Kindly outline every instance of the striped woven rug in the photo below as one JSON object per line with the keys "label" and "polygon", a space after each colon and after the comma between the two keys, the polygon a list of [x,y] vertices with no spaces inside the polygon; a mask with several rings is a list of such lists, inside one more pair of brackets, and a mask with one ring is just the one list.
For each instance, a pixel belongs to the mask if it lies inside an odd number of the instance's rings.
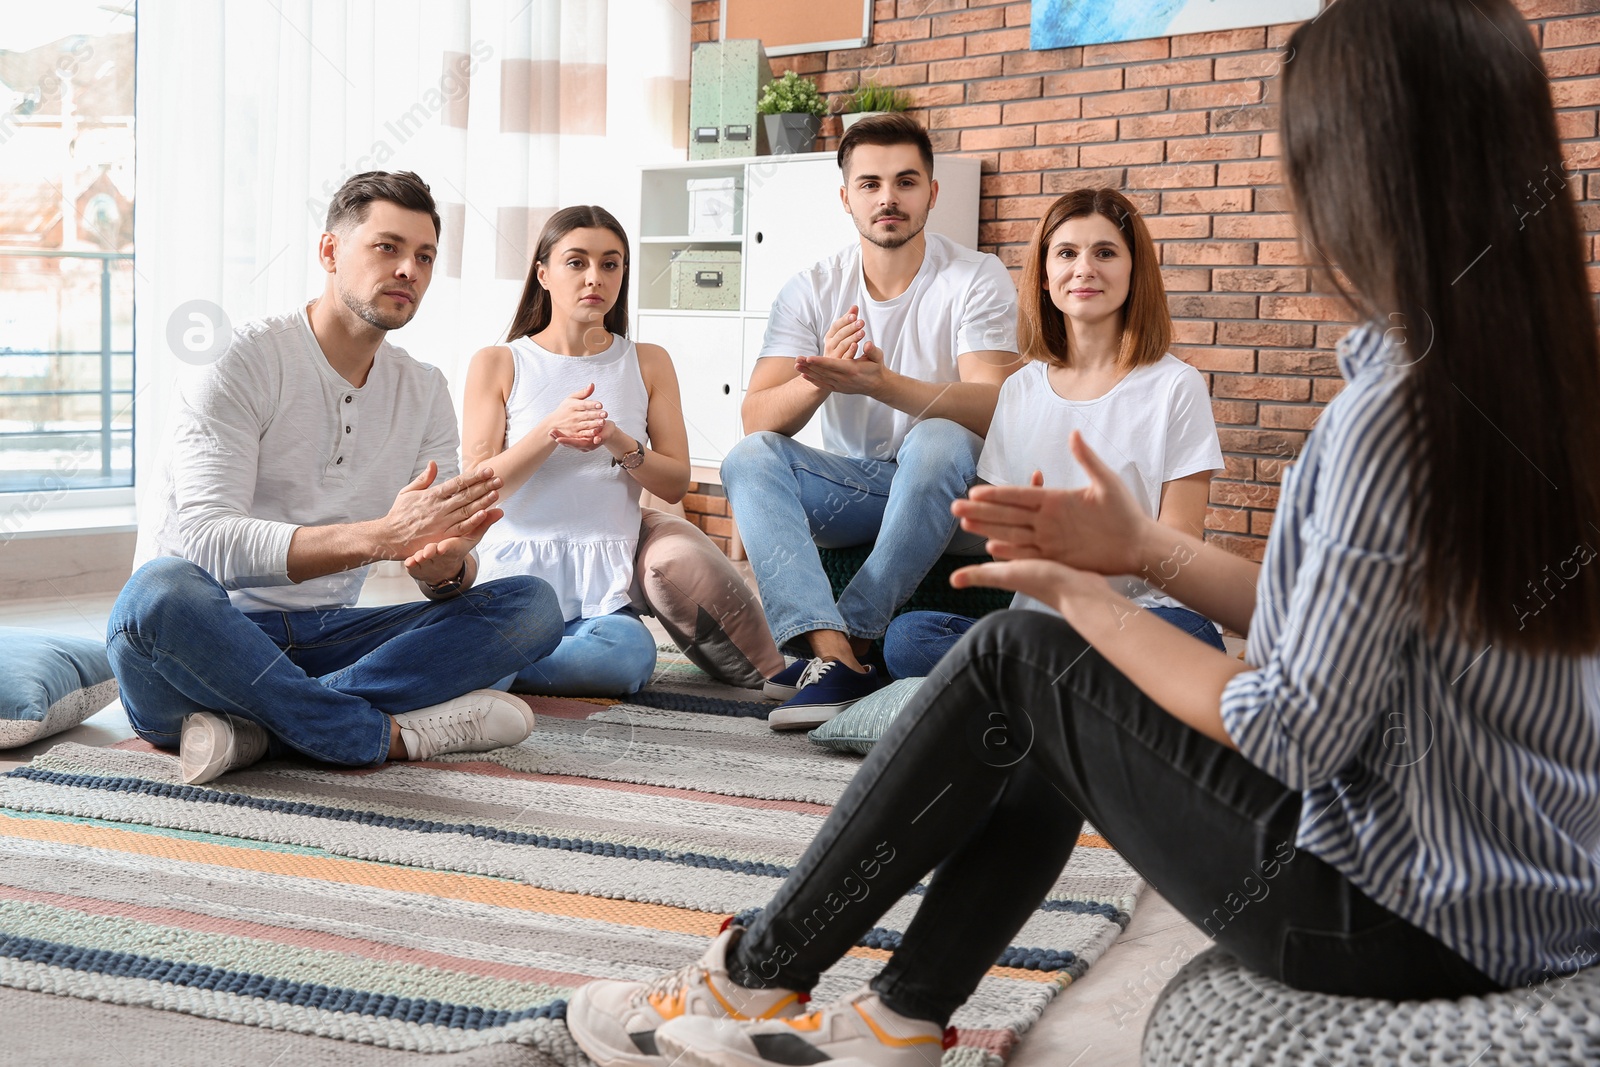
{"label": "striped woven rug", "polygon": [[[563,1023],[567,997],[590,977],[646,979],[695,958],[726,916],[765,904],[860,763],[766,728],[748,691],[717,688],[680,658],[665,657],[660,680],[628,703],[535,699],[539,727],[524,745],[477,757],[342,772],[289,761],[264,763],[199,788],[178,784],[175,758],[133,741],[111,749],[64,744],[0,779],[0,985],[424,1053],[456,1052],[502,1042],[523,1046],[529,1063],[589,1067]],[[995,1067],[1058,990],[1087,969],[1125,927],[1141,882],[1100,839],[1087,835],[1050,895],[954,1021],[961,1034],[944,1067]],[[876,972],[916,908],[913,891],[820,984],[817,1000],[845,993]]]}

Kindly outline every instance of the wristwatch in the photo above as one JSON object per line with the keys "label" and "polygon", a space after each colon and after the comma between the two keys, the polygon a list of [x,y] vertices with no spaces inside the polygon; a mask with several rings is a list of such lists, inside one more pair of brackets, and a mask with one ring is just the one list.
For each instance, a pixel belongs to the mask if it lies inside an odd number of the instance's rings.
{"label": "wristwatch", "polygon": [[613,457],[610,464],[614,467],[619,466],[626,470],[635,470],[644,463],[645,444],[640,440],[636,449],[625,453],[620,457]]}
{"label": "wristwatch", "polygon": [[426,590],[433,597],[441,597],[456,593],[460,591],[465,581],[467,564],[464,559],[460,571],[453,577],[444,580],[436,584],[426,584]]}

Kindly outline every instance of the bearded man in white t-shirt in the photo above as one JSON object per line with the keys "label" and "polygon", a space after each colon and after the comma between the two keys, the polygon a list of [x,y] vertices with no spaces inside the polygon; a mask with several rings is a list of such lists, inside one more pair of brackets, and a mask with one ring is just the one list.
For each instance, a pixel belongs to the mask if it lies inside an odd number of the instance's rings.
{"label": "bearded man in white t-shirt", "polygon": [[[181,380],[171,432],[143,507],[136,571],[120,594],[107,627],[108,651],[133,731],[157,747],[178,748],[183,781],[198,784],[272,754],[296,753],[330,763],[356,766],[519,744],[534,724],[528,705],[495,685],[554,650],[564,628],[555,593],[541,578],[515,576],[477,585],[473,547],[502,513],[495,505],[502,482],[488,467],[460,476],[455,412],[442,373],[388,343],[385,335],[411,321],[429,285],[441,222],[427,185],[413,173],[366,172],[348,179],[331,201],[317,256],[326,275],[324,291],[307,305],[240,327],[212,362]],[[401,560],[426,599],[387,607],[354,607],[370,563]]]}
{"label": "bearded man in white t-shirt", "polygon": [[[741,411],[747,435],[721,464],[724,484],[776,639],[806,655],[764,686],[767,694],[788,700],[768,718],[774,729],[813,728],[885,683],[877,671],[859,661],[945,551],[977,552],[982,543],[958,531],[949,507],[976,480],[976,464],[1003,382],[1017,366],[1016,289],[1000,260],[924,231],[938,194],[930,137],[912,118],[893,114],[861,120],[845,133],[840,142],[841,201],[860,233],[859,241],[792,277],[774,300],[761,352]],[[835,602],[817,548],[874,545],[863,566]],[[820,411],[824,448],[813,449],[792,439]]]}

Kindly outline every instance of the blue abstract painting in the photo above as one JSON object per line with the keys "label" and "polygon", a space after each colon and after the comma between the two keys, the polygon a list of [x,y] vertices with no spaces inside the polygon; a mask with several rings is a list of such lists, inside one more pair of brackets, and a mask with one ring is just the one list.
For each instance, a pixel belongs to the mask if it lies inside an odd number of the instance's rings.
{"label": "blue abstract painting", "polygon": [[1315,17],[1321,10],[1323,0],[1035,0],[1032,11],[1030,45],[1036,50],[1125,41],[1187,33],[1212,31],[1299,21]]}

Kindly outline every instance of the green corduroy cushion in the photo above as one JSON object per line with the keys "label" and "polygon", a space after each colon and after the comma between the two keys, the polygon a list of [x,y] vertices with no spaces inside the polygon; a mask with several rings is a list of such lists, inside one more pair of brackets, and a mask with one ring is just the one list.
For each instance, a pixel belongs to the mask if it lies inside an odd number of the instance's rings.
{"label": "green corduroy cushion", "polygon": [[809,732],[807,736],[812,742],[827,748],[865,755],[882,736],[926,680],[922,678],[899,679],[856,702],[827,722]]}

